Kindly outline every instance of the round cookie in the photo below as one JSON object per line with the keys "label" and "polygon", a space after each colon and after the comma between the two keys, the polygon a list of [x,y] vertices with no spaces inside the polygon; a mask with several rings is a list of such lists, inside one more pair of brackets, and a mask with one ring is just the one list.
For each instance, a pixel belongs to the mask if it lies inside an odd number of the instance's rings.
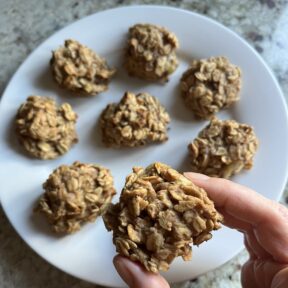
{"label": "round cookie", "polygon": [[129,29],[129,37],[126,49],[125,58],[125,67],[130,75],[147,80],[164,82],[168,80],[168,76],[174,72],[178,66],[178,60],[175,51],[179,46],[178,40],[176,36],[165,28],[159,26],[148,24],[137,24]]}
{"label": "round cookie", "polygon": [[208,126],[207,126],[199,133],[198,137],[191,142],[188,146],[189,151],[192,162],[192,171],[201,173],[216,177],[229,178],[233,175],[238,173],[243,169],[251,169],[253,165],[253,159],[258,147],[258,140],[252,127],[246,124],[241,124],[233,120],[229,120],[223,121],[213,118]]}
{"label": "round cookie", "polygon": [[241,86],[241,72],[240,68],[230,63],[228,59],[224,57],[212,57],[208,59],[196,60],[192,62],[191,66],[182,76],[180,84],[183,98],[186,105],[192,110],[196,117],[205,119],[209,119],[220,110],[228,107],[233,103],[239,100],[240,97],[239,93]]}
{"label": "round cookie", "polygon": [[133,173],[126,178],[126,182],[121,194],[118,204],[111,204],[107,211],[103,217],[106,228],[110,231],[113,231],[113,242],[118,253],[140,263],[149,271],[156,273],[160,270],[167,271],[171,262],[180,255],[185,261],[191,258],[191,248],[190,244],[198,245],[212,237],[211,231],[221,228],[222,217],[216,210],[213,203],[208,197],[205,191],[201,188],[195,185],[184,176],[165,164],[159,163],[154,163],[146,168],[136,167],[133,169]]}
{"label": "round cookie", "polygon": [[16,117],[16,133],[20,143],[31,156],[41,159],[53,159],[67,152],[73,144],[78,142],[75,126],[77,118],[77,114],[72,109],[68,103],[65,103],[58,107],[53,99],[47,97],[35,96],[31,96],[19,107]]}
{"label": "round cookie", "polygon": [[64,46],[60,47],[52,53],[52,58],[50,62],[54,79],[59,85],[61,87],[67,90],[72,91],[81,95],[95,95],[108,89],[108,85],[110,80],[117,70],[113,69],[110,69],[107,64],[105,59],[96,54],[94,51],[74,40],[65,40]]}
{"label": "round cookie", "polygon": [[163,142],[168,139],[167,130],[167,126],[171,119],[165,109],[156,98],[147,93],[143,93],[135,94],[130,92],[126,92],[119,103],[113,103],[108,105],[101,115],[100,122],[102,133],[102,138],[105,145],[109,147],[134,147],[148,144],[154,142]]}
{"label": "round cookie", "polygon": [[100,215],[104,213],[114,194],[116,193],[113,184],[113,179],[108,169],[94,164],[84,164],[79,162],[75,162],[70,166],[63,165],[55,169],[43,185],[45,191],[36,207],[36,211],[43,213],[47,218],[55,232],[60,233],[72,233],[78,231],[82,225],[88,222],[93,222]]}

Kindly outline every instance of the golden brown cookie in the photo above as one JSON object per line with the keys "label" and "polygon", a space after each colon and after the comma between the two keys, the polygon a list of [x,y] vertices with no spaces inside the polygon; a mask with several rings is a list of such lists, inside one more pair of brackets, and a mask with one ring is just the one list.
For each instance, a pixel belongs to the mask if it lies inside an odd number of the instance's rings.
{"label": "golden brown cookie", "polygon": [[127,178],[118,203],[110,206],[104,216],[104,222],[108,230],[113,232],[113,242],[118,253],[140,263],[149,271],[156,273],[160,270],[167,271],[171,262],[180,255],[185,261],[190,259],[192,249],[190,244],[198,245],[212,237],[211,231],[219,229],[222,221],[222,217],[216,210],[213,203],[208,197],[205,191],[194,184],[184,176],[165,164],[159,163],[155,163],[144,169],[140,167],[135,167],[132,172]]}
{"label": "golden brown cookie", "polygon": [[78,42],[70,39],[65,41],[64,46],[59,47],[57,50],[53,51],[52,58],[50,62],[54,79],[59,85],[61,87],[67,90],[72,91],[81,95],[95,95],[107,90],[109,82],[113,75],[115,74],[116,70],[108,67],[106,60],[95,53],[94,51]]}
{"label": "golden brown cookie", "polygon": [[159,26],[148,24],[137,24],[129,29],[129,33],[124,63],[127,70],[130,75],[147,80],[156,81],[161,81],[163,82],[168,81],[168,76],[174,72],[178,66],[178,60],[175,52],[179,45],[177,37],[165,28]]}
{"label": "golden brown cookie", "polygon": [[58,233],[72,233],[78,231],[82,225],[88,222],[94,222],[97,217],[105,212],[107,206],[116,192],[113,185],[113,179],[109,170],[101,166],[90,164],[84,164],[76,161],[72,166],[63,165],[54,170],[43,185],[45,191],[35,210],[42,213],[46,216],[54,231]]}
{"label": "golden brown cookie", "polygon": [[188,145],[192,166],[192,171],[206,174],[210,176],[228,178],[244,169],[251,169],[253,165],[253,159],[258,147],[259,142],[252,127],[246,124],[242,124],[232,120],[222,121],[216,118],[213,118],[208,126],[206,126],[192,142]]}
{"label": "golden brown cookie", "polygon": [[72,146],[74,144],[78,142],[75,126],[77,118],[77,114],[72,110],[71,106],[67,103],[62,104],[61,106],[57,106],[54,100],[47,97],[35,96],[31,96],[19,107],[16,117],[16,133],[20,143],[31,156],[41,159],[53,159],[67,152]]}
{"label": "golden brown cookie", "polygon": [[180,85],[181,84],[182,95],[186,105],[192,110],[196,117],[207,119],[211,118],[214,115],[220,110],[228,107],[235,102],[238,101],[240,97],[239,93],[241,86],[241,72],[240,68],[230,63],[228,59],[224,57],[212,57],[208,59],[194,60],[189,68],[182,76]]}
{"label": "golden brown cookie", "polygon": [[119,103],[113,103],[108,105],[101,115],[100,121],[103,143],[109,147],[134,147],[143,145],[154,142],[163,142],[168,139],[167,130],[168,123],[170,122],[170,118],[165,109],[155,97],[147,93],[143,93],[135,94],[130,92],[126,92]]}

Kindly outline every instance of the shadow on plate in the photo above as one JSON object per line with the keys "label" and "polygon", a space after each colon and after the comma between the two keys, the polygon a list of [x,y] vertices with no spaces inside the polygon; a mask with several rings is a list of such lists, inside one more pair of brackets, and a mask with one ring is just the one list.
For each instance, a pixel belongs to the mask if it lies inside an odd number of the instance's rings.
{"label": "shadow on plate", "polygon": [[[55,92],[58,95],[64,98],[71,98],[71,93],[66,91],[65,90],[60,88],[57,83],[53,80],[51,71],[49,66],[48,65],[40,72],[42,73],[38,74],[34,81],[35,81],[34,85],[36,86],[34,87],[41,89]],[[48,95],[42,95],[45,96],[50,96]]]}
{"label": "shadow on plate", "polygon": [[191,162],[188,151],[188,149],[186,154],[185,152],[185,155],[180,162],[181,163],[177,166],[175,167],[171,167],[173,168],[179,172],[181,173],[188,172],[191,170],[191,166],[190,162]]}
{"label": "shadow on plate", "polygon": [[[37,159],[36,159],[27,153],[21,146],[17,138],[15,130],[15,118],[13,117],[14,118],[11,117],[9,124],[6,128],[5,135],[5,141],[12,150],[16,152],[19,156],[26,157],[27,159],[37,161]],[[15,116],[16,114],[18,112],[15,112]]]}
{"label": "shadow on plate", "polygon": [[[102,140],[102,136],[101,129],[100,121],[101,113],[100,115],[93,125],[89,134],[89,144],[96,148],[97,149],[104,149],[106,148]],[[107,149],[109,149],[108,147]]]}
{"label": "shadow on plate", "polygon": [[[225,110],[228,111],[230,118],[228,119],[232,119],[237,121],[241,123],[242,123],[242,119],[240,110],[238,104],[237,106],[237,102],[235,103],[234,103],[227,109]],[[249,124],[248,122],[247,124]],[[241,99],[240,100],[241,102]]]}
{"label": "shadow on plate", "polygon": [[71,92],[59,87],[59,85],[54,80],[52,76],[52,73],[49,66],[47,65],[42,71],[35,79],[34,82],[35,87],[42,90],[45,90],[45,95],[39,95],[42,96],[46,96],[51,97],[51,94],[55,96],[55,94],[60,97],[64,100],[69,102],[72,106],[81,104],[82,103],[88,100],[92,100],[95,96],[85,96],[81,95],[81,96],[76,93]]}
{"label": "shadow on plate", "polygon": [[200,57],[202,56],[198,54],[198,55],[195,54],[195,50],[194,52],[193,50],[191,54],[190,50],[188,54],[187,52],[182,50],[183,49],[179,49],[177,52],[178,58],[179,58],[190,66],[190,64],[191,64],[193,60],[195,60],[203,58],[204,57]]}
{"label": "shadow on plate", "polygon": [[172,94],[173,99],[173,103],[170,108],[171,111],[168,111],[171,117],[171,118],[175,118],[179,120],[187,122],[191,122],[195,123],[200,121],[194,117],[192,110],[185,106],[185,104],[182,98],[182,97],[179,85],[176,85],[173,89]]}
{"label": "shadow on plate", "polygon": [[65,237],[65,234],[58,234],[52,231],[52,230],[47,220],[43,214],[34,210],[39,200],[39,197],[38,197],[31,206],[31,212],[29,216],[29,222],[34,230],[45,235],[50,237],[51,238],[58,239],[63,238],[64,235]]}

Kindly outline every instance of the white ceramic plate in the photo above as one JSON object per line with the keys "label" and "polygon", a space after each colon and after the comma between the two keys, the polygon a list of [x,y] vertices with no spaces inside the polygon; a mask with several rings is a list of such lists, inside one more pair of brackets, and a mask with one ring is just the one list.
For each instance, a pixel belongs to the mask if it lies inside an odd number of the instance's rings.
{"label": "white ceramic plate", "polygon": [[[21,237],[40,255],[52,264],[66,272],[91,282],[115,287],[124,286],[111,263],[115,253],[110,234],[105,229],[101,218],[93,224],[88,224],[79,232],[73,235],[61,238],[53,236],[45,223],[33,216],[32,208],[36,200],[42,192],[41,185],[54,168],[62,164],[70,164],[75,160],[86,162],[95,162],[109,167],[114,175],[117,189],[119,193],[126,177],[133,165],[147,165],[155,161],[162,161],[182,171],[189,169],[186,146],[208,122],[202,121],[195,121],[183,104],[178,89],[179,78],[193,58],[197,58],[224,55],[243,69],[243,88],[241,92],[241,100],[231,110],[219,113],[220,118],[231,118],[253,125],[260,140],[260,147],[255,160],[255,167],[250,171],[237,176],[233,180],[251,187],[269,198],[278,199],[285,184],[288,163],[287,116],[286,108],[281,91],[274,77],[258,54],[241,38],[223,26],[212,20],[194,13],[172,8],[147,6],[136,6],[105,11],[82,19],[56,33],[36,49],[21,66],[15,74],[3,95],[0,110],[0,167],[1,201],[7,216]],[[12,130],[13,119],[20,104],[31,94],[54,96],[58,102],[69,101],[80,117],[77,126],[81,141],[70,152],[56,160],[48,161],[33,160],[26,156],[18,145]],[[111,150],[102,146],[100,136],[95,127],[101,110],[110,102],[118,101],[126,90],[137,92],[146,91],[158,97],[168,110],[172,119],[169,141],[163,144],[134,149]],[[122,50],[127,34],[128,27],[139,22],[153,23],[166,26],[178,36],[181,47],[178,52],[181,64],[168,83],[164,85],[148,83],[128,77],[122,69]],[[110,65],[119,68],[118,76],[112,80],[109,91],[93,98],[76,98],[61,90],[53,83],[48,65],[52,50],[58,47],[66,38],[73,38],[90,47],[108,59]],[[197,248],[193,248],[193,261],[187,262],[177,259],[165,276],[169,281],[174,282],[190,279],[217,267],[233,257],[242,247],[242,236],[237,232],[224,228],[215,233],[213,239]]]}

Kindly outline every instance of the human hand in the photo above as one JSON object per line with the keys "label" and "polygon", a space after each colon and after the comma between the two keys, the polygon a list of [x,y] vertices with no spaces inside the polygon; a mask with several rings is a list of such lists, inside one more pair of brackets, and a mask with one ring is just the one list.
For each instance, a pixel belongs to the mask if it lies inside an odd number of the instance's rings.
{"label": "human hand", "polygon": [[[288,209],[278,203],[268,199],[258,194],[254,191],[248,188],[224,179],[212,178],[201,174],[193,173],[186,173],[185,176],[190,179],[197,185],[205,189],[212,200],[213,200],[218,211],[223,214],[225,220],[224,224],[229,227],[238,230],[244,234],[244,242],[250,256],[249,260],[245,263],[242,269],[241,279],[243,287],[248,288],[288,288]],[[138,288],[167,288],[170,286],[161,275],[148,272],[139,265],[121,256],[116,256],[114,260],[114,264],[119,274],[129,287]]]}

